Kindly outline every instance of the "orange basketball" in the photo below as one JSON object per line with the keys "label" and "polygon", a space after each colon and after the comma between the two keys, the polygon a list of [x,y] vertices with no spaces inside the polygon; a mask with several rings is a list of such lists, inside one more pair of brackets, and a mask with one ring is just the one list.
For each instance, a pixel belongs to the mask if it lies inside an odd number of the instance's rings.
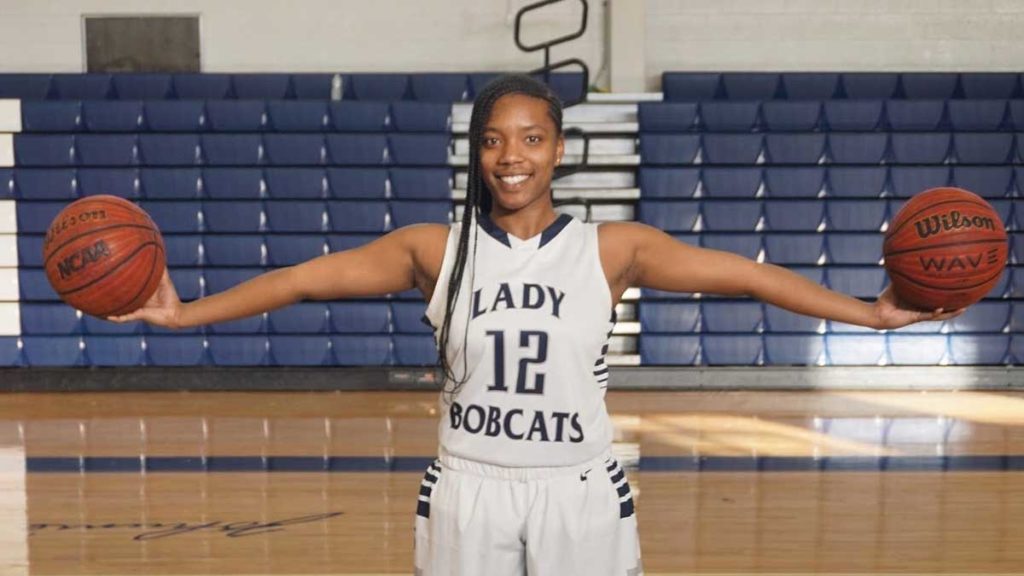
{"label": "orange basketball", "polygon": [[1008,241],[1003,222],[990,204],[980,197],[966,190],[955,188],[935,188],[915,195],[898,212],[887,231],[883,246],[885,266],[897,296],[912,306],[928,310],[939,308],[950,310],[972,305],[989,293],[1002,276],[1008,258]]}
{"label": "orange basketball", "polygon": [[160,232],[147,213],[129,201],[111,195],[97,195],[75,201],[59,213],[50,226],[43,243],[44,268],[51,286],[66,303],[93,316],[102,317],[129,313],[141,307],[156,290],[165,269],[165,248]]}

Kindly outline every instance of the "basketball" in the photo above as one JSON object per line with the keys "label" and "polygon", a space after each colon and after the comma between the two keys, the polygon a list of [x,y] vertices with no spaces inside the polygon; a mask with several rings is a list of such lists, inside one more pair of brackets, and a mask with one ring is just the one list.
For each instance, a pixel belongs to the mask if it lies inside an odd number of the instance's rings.
{"label": "basketball", "polygon": [[885,267],[897,296],[912,306],[928,310],[939,308],[951,310],[971,305],[987,295],[1000,279],[1006,264],[1008,253],[1008,242],[1003,222],[990,204],[974,193],[962,189],[946,187],[927,190],[912,197],[898,212],[887,231],[883,246]]}
{"label": "basketball", "polygon": [[50,284],[63,301],[75,308],[97,317],[126,314],[140,308],[155,292],[165,269],[165,248],[160,232],[147,213],[129,201],[111,195],[97,195],[75,201],[62,210],[55,218],[48,229],[43,244],[44,269]]}

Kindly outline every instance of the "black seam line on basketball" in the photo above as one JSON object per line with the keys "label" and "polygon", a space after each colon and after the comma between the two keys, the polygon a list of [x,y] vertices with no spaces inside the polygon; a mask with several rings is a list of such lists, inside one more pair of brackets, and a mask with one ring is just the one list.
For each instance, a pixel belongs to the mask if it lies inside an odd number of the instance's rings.
{"label": "black seam line on basketball", "polygon": [[[153,253],[153,258],[150,265],[150,271],[147,277],[147,283],[146,281],[129,301],[130,302],[134,302],[139,296],[148,284],[149,280],[152,278],[158,254],[162,253],[162,250],[158,244],[156,249]],[[109,311],[105,311],[100,314],[94,314],[98,317],[105,317],[110,315],[115,311],[119,311],[121,308],[114,308]],[[135,311],[130,309],[128,312],[123,312],[123,314]],[[139,305],[140,307],[144,302]]]}
{"label": "black seam line on basketball", "polygon": [[933,203],[926,206],[907,216],[905,221],[900,225],[887,234],[887,237],[891,236],[895,236],[898,231],[908,224],[923,212],[941,205],[953,203],[964,203],[989,209],[993,208],[986,202],[980,203],[964,199],[955,199],[953,200],[945,200],[941,202]]}
{"label": "black seam line on basketball", "polygon": [[101,276],[81,286],[65,292],[58,292],[58,295],[62,297],[82,290],[89,287],[98,282],[106,278],[127,263],[131,261],[132,258],[142,250],[151,245],[160,247],[158,243],[154,241],[150,241],[142,244],[135,250],[129,254],[120,262]]}
{"label": "black seam line on basketball", "polygon": [[56,255],[57,252],[68,244],[78,239],[100,232],[123,227],[130,228],[141,228],[156,231],[155,229],[141,224],[118,223],[86,231],[66,240],[51,251],[51,253],[49,257],[45,259],[43,265],[44,269],[52,257]]}
{"label": "black seam line on basketball", "polygon": [[918,251],[955,246],[967,246],[977,244],[1007,244],[1007,239],[989,239],[987,240],[974,240],[967,242],[953,242],[910,248],[892,252],[885,254],[886,257],[901,255]]}
{"label": "black seam line on basketball", "polygon": [[997,273],[976,284],[953,288],[937,287],[922,283],[910,277],[905,274],[895,270],[888,270],[889,273],[899,276],[911,283],[927,289],[939,291],[957,292],[974,288],[981,286],[1000,276],[1004,270],[1000,269]]}

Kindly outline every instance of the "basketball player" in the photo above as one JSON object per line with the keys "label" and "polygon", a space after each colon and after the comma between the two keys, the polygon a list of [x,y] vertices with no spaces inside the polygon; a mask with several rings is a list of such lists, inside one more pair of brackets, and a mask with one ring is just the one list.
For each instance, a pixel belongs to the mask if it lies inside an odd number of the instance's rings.
{"label": "basketball player", "polygon": [[452,226],[429,224],[404,227],[357,249],[326,255],[293,267],[274,270],[219,294],[181,304],[168,277],[144,308],[114,321],[142,320],[174,328],[220,322],[266,312],[306,299],[323,300],[372,296],[418,288],[428,301],[427,316],[434,327],[445,377],[438,460],[428,469],[420,489],[415,529],[417,575],[642,575],[636,519],[628,482],[611,453],[612,427],[603,402],[608,374],[604,358],[614,322],[613,310],[628,286],[683,292],[750,296],[794,312],[878,329],[895,328],[917,321],[951,318],[959,312],[919,312],[902,308],[888,289],[872,304],[834,292],[783,268],[681,243],[659,230],[635,222],[585,223],[554,211],[550,183],[564,152],[561,103],[547,87],[525,75],[498,78],[477,96],[471,119],[467,207],[461,222]]}

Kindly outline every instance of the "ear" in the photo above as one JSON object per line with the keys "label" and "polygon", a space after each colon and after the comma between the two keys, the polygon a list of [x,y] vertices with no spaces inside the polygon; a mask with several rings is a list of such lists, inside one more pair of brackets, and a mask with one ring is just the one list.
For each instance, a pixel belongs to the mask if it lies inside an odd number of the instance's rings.
{"label": "ear", "polygon": [[556,148],[556,158],[555,165],[560,166],[562,162],[564,154],[565,148],[565,139],[564,134],[559,134],[557,141]]}

